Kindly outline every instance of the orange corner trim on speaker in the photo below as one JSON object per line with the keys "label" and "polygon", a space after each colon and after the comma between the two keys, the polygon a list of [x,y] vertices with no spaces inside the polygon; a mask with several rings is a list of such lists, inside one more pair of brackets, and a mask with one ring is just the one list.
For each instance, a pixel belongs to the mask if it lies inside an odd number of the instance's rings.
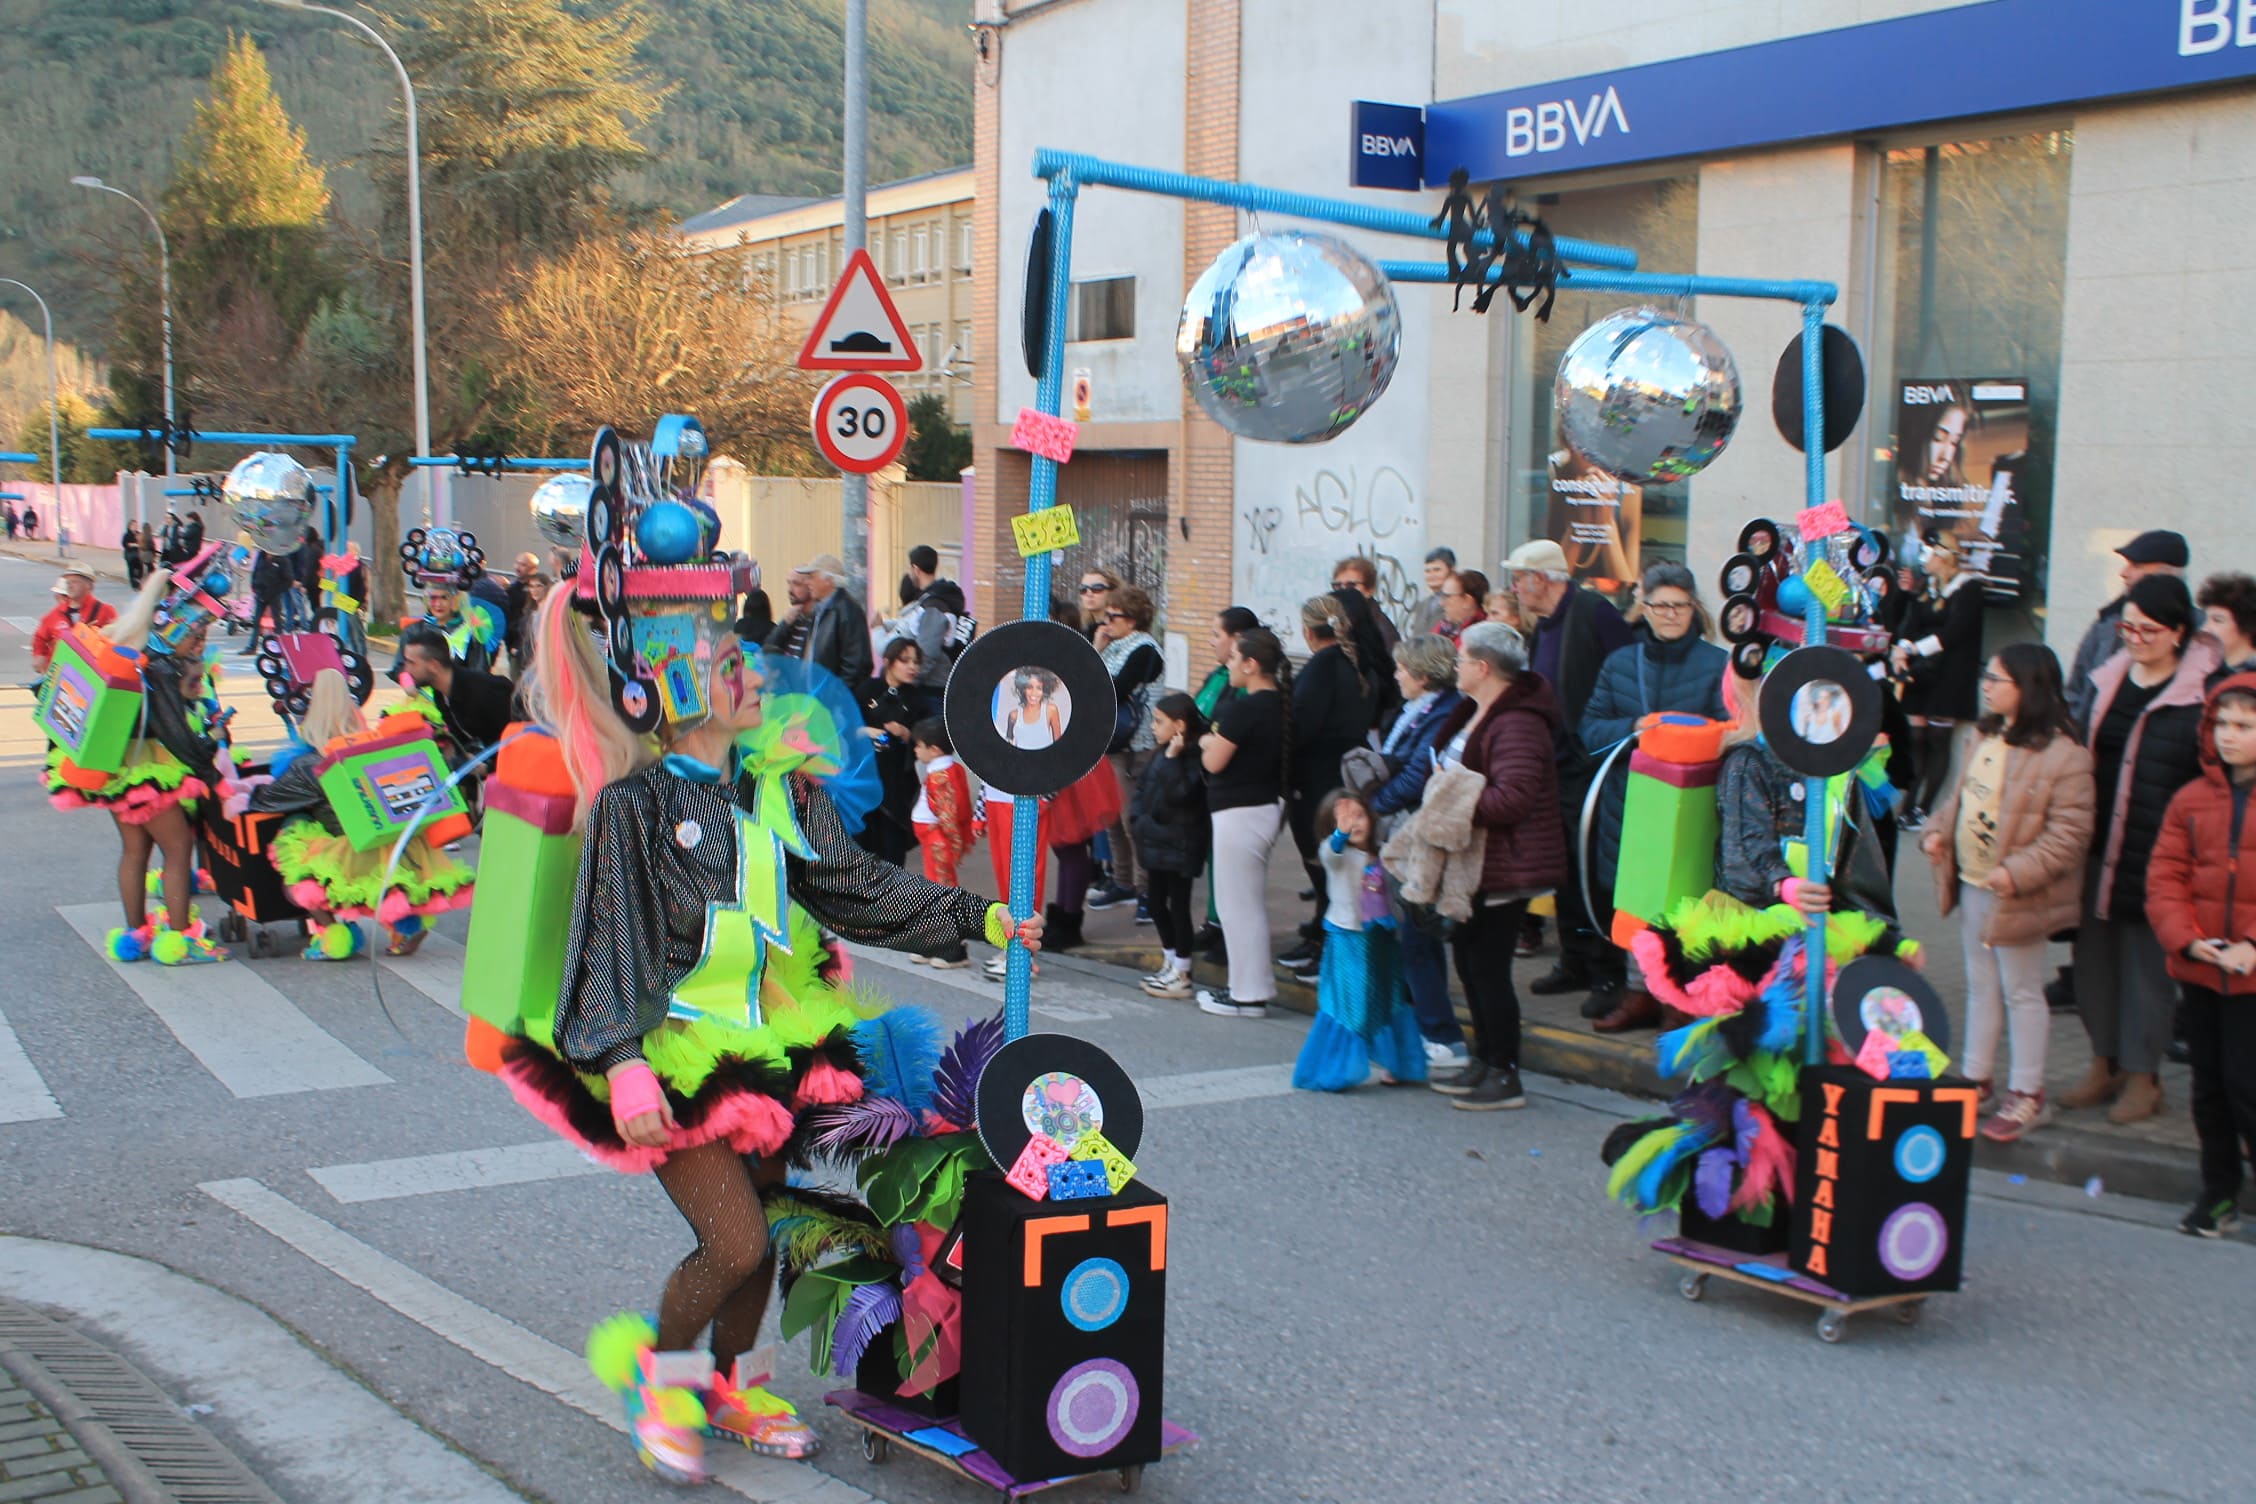
{"label": "orange corner trim on speaker", "polygon": [[1049,1235],[1089,1231],[1091,1224],[1090,1216],[1078,1215],[1045,1217],[1029,1220],[1025,1225],[1025,1249],[1023,1282],[1026,1287],[1039,1287],[1042,1282],[1042,1242]]}
{"label": "orange corner trim on speaker", "polygon": [[1873,1090],[1870,1099],[1867,1136],[1871,1141],[1881,1138],[1886,1110],[1889,1105],[1896,1102],[1915,1103],[1919,1100],[1919,1093],[1915,1090],[1894,1088],[1883,1088]]}
{"label": "orange corner trim on speaker", "polygon": [[1115,1210],[1107,1214],[1107,1227],[1118,1227],[1140,1223],[1149,1223],[1151,1231],[1151,1260],[1150,1267],[1153,1272],[1162,1272],[1166,1269],[1168,1217],[1168,1207],[1162,1204]]}

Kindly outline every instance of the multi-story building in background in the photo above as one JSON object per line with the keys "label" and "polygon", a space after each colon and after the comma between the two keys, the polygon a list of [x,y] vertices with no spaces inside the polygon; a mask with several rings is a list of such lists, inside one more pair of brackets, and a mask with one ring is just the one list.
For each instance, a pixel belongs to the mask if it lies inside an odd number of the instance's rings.
{"label": "multi-story building in background", "polygon": [[[868,246],[924,359],[921,371],[891,378],[908,398],[932,391],[947,396],[957,423],[969,424],[972,414],[972,376],[978,357],[973,331],[973,170],[966,166],[873,187],[867,193]],[[745,195],[683,222],[678,233],[695,253],[741,257],[746,276],[764,277],[775,290],[790,326],[801,333],[813,323],[844,264],[842,200]]]}

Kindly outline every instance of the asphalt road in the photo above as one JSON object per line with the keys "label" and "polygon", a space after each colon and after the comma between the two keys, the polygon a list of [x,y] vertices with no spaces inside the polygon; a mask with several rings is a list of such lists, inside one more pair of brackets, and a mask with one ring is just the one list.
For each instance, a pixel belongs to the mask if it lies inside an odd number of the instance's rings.
{"label": "asphalt road", "polygon": [[[1286,1086],[1302,1020],[1222,1021],[1142,997],[1121,974],[1054,960],[1036,985],[1037,1025],[1092,1037],[1118,1056],[1154,1105],[1139,1170],[1174,1202],[1166,1411],[1204,1436],[1196,1452],[1150,1470],[1146,1495],[1183,1501],[2012,1499],[2244,1498],[2252,1466],[2256,1247],[2178,1236],[2174,1207],[1977,1176],[1964,1293],[1935,1299],[1917,1327],[1860,1317],[1837,1347],[1816,1341],[1809,1310],[1763,1292],[1721,1289],[1690,1305],[1634,1220],[1603,1200],[1596,1145],[1629,1100],[1539,1079],[1525,1113],[1461,1114],[1417,1087],[1318,1098]],[[588,1325],[618,1308],[649,1305],[688,1233],[654,1183],[596,1171],[553,1147],[496,1083],[458,1062],[459,918],[374,993],[370,967],[267,960],[182,972],[109,966],[82,933],[109,924],[115,845],[101,816],[53,812],[38,792],[28,694],[11,686],[0,700],[0,1230],[121,1251],[161,1262],[252,1302],[527,1498],[602,1504],[672,1496],[637,1467],[575,1356]],[[732,1497],[846,1501],[870,1493],[903,1504],[993,1497],[910,1458],[870,1468],[794,1351],[782,1387],[810,1409],[830,1448],[815,1470],[731,1459]],[[21,686],[48,571],[0,559],[0,685]],[[873,957],[862,971],[952,1022],[999,1006],[998,987]],[[291,1495],[289,1466],[252,1446],[225,1410],[204,1418]],[[114,1323],[101,1333],[157,1372],[165,1356]],[[245,679],[243,729],[268,715]]]}

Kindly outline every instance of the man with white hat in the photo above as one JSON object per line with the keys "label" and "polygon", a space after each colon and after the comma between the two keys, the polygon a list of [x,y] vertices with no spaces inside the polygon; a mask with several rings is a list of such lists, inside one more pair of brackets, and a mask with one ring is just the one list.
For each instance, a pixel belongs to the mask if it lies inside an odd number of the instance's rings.
{"label": "man with white hat", "polygon": [[838,556],[822,553],[792,571],[787,586],[791,607],[770,634],[767,645],[770,652],[790,653],[826,668],[852,690],[872,676],[872,657],[868,630],[860,603],[844,588],[849,575]]}
{"label": "man with white hat", "polygon": [[79,624],[106,625],[116,618],[117,610],[93,597],[94,573],[86,565],[73,563],[65,566],[51,590],[57,599],[56,604],[38,623],[32,642],[32,665],[36,674],[44,678],[51,662],[56,641],[62,633]]}
{"label": "man with white hat", "polygon": [[[1577,587],[1563,547],[1551,539],[1534,539],[1517,547],[1503,563],[1529,636],[1529,666],[1552,686],[1570,734],[1578,726],[1605,657],[1631,640],[1634,633],[1611,603],[1597,592]],[[1590,987],[1593,995],[1583,1007],[1587,1017],[1603,1017],[1620,1000],[1621,980],[1606,973],[1612,953],[1583,904],[1581,889],[1580,813],[1592,768],[1578,741],[1572,734],[1560,742],[1558,779],[1569,848],[1569,876],[1556,895],[1561,958],[1553,970],[1529,985],[1531,993],[1554,996]]]}

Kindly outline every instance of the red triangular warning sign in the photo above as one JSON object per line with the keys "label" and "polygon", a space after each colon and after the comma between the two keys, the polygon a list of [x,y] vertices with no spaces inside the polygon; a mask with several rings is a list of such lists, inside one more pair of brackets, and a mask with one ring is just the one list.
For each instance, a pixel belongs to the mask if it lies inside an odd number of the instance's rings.
{"label": "red triangular warning sign", "polygon": [[900,316],[866,248],[852,251],[796,362],[801,370],[914,372],[922,367],[921,353]]}

